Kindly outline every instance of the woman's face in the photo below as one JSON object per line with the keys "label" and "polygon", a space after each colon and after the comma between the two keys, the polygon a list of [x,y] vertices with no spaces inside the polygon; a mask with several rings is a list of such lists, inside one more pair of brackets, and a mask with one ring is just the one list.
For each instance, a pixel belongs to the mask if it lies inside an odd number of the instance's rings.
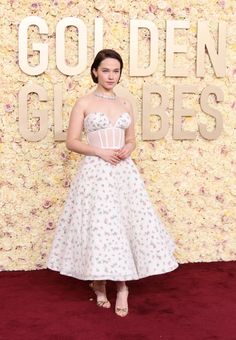
{"label": "woman's face", "polygon": [[118,82],[120,77],[120,63],[117,59],[111,58],[106,58],[99,65],[97,70],[93,69],[94,76],[95,75],[98,79],[98,84],[104,88],[104,89],[109,90],[113,88]]}

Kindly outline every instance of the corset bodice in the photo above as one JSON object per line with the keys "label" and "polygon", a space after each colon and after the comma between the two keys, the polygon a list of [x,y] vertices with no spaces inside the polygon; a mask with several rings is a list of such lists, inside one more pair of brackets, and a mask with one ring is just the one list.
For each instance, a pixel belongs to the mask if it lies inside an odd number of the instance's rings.
{"label": "corset bodice", "polygon": [[84,129],[86,133],[87,137],[88,144],[99,147],[104,148],[111,148],[118,149],[122,147],[125,143],[125,129],[128,128],[131,122],[131,118],[128,112],[121,113],[113,124],[107,116],[107,115],[102,112],[90,112],[84,119]]}

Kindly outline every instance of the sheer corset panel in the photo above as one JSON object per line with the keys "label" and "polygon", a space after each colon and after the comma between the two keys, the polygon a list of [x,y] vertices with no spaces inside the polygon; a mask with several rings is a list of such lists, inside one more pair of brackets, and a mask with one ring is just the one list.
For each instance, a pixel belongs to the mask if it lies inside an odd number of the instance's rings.
{"label": "sheer corset panel", "polygon": [[125,142],[125,133],[124,129],[114,127],[110,127],[110,128],[101,129],[97,130],[87,133],[87,140],[90,145],[102,148],[118,149],[124,146]]}

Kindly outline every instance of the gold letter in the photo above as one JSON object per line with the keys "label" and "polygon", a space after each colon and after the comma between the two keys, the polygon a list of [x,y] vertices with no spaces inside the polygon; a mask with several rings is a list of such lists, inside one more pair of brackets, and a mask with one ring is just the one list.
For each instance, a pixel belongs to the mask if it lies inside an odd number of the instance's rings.
{"label": "gold letter", "polygon": [[176,85],[175,87],[174,102],[174,114],[173,135],[173,139],[187,139],[191,140],[195,139],[196,135],[196,132],[182,130],[182,117],[191,117],[195,116],[195,111],[191,109],[183,108],[182,106],[183,98],[183,94],[186,93],[196,93],[197,89],[196,90],[196,86],[190,85]]}
{"label": "gold letter", "polygon": [[66,139],[66,132],[63,131],[62,109],[63,103],[62,92],[62,88],[60,84],[56,84],[54,87],[54,124],[55,128],[54,133],[55,141],[65,141]]}
{"label": "gold letter", "polygon": [[102,48],[103,50],[103,18],[95,18],[95,33],[94,46],[94,50],[95,56]]}
{"label": "gold letter", "polygon": [[26,140],[31,141],[39,141],[43,139],[47,135],[48,125],[48,118],[46,110],[33,110],[32,115],[35,117],[39,117],[40,126],[39,131],[33,132],[28,130],[28,119],[27,102],[27,98],[29,93],[34,93],[38,94],[40,101],[47,101],[47,92],[43,87],[36,84],[29,83],[23,87],[19,92],[19,129],[20,133]]}
{"label": "gold letter", "polygon": [[174,67],[174,54],[177,53],[186,53],[187,51],[187,46],[185,45],[174,45],[174,30],[177,28],[182,28],[187,29],[191,26],[190,25],[188,20],[167,20],[166,35],[166,76],[179,76],[184,77],[188,76],[188,72],[187,68],[182,66],[178,68]]}
{"label": "gold letter", "polygon": [[37,66],[30,66],[27,59],[28,58],[27,47],[27,35],[28,27],[32,25],[37,25],[41,34],[48,34],[48,28],[47,24],[45,20],[39,17],[35,16],[28,16],[22,20],[19,26],[19,37],[18,41],[19,59],[19,66],[23,72],[29,75],[38,75],[42,73],[47,69],[48,63],[48,45],[41,43],[33,43],[32,46],[33,50],[39,51],[39,57],[40,61]]}
{"label": "gold letter", "polygon": [[[87,63],[87,30],[85,25],[82,20],[75,17],[66,17],[61,20],[57,25],[56,30],[56,63],[58,68],[63,74],[70,75],[75,75],[79,74],[86,69]],[[67,26],[76,26],[79,32],[78,53],[78,61],[77,65],[73,66],[69,66],[66,62],[65,51],[65,30]]]}
{"label": "gold letter", "polygon": [[[158,58],[158,31],[154,23],[150,21],[146,20],[131,19],[130,22],[130,76],[148,76],[152,74],[155,70],[157,66]],[[150,49],[150,62],[148,67],[139,68],[138,65],[138,28],[147,28],[150,33],[150,45],[148,45]]]}
{"label": "gold letter", "polygon": [[222,90],[216,86],[212,85],[210,85],[205,88],[202,91],[200,98],[200,105],[203,111],[216,119],[216,122],[215,129],[210,132],[207,130],[205,124],[199,123],[199,131],[203,138],[210,140],[215,139],[219,136],[223,128],[223,121],[222,116],[219,111],[213,108],[208,105],[207,100],[210,94],[214,94],[217,102],[222,102],[224,99],[224,95]]}
{"label": "gold letter", "polygon": [[[168,117],[165,111],[168,106],[168,94],[167,90],[163,87],[159,85],[149,85],[143,84],[143,114],[142,118],[143,132],[143,140],[155,140],[160,139],[164,137],[168,131],[169,126],[168,121]],[[154,110],[156,111],[155,115],[160,117],[161,123],[161,128],[157,131],[151,131],[150,128],[149,121],[151,114]],[[151,105],[151,93],[159,94],[161,98],[161,105],[153,107]]]}
{"label": "gold letter", "polygon": [[218,44],[217,53],[214,47],[214,41],[209,32],[209,29],[206,21],[198,21],[197,47],[197,77],[204,77],[204,70],[205,52],[205,48],[207,49],[209,57],[214,69],[215,73],[217,77],[225,77],[226,67],[226,22],[219,22],[218,31]]}

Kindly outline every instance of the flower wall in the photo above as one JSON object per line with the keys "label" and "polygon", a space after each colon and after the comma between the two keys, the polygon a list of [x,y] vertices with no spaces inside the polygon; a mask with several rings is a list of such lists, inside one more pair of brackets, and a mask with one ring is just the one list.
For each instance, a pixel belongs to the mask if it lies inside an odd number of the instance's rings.
{"label": "flower wall", "polygon": [[[1,207],[0,220],[1,227],[0,248],[0,270],[28,270],[45,268],[58,217],[62,211],[71,181],[77,170],[79,161],[83,156],[67,150],[64,142],[55,141],[54,136],[53,97],[53,86],[61,83],[63,91],[63,118],[64,130],[68,127],[69,115],[76,98],[84,94],[94,86],[90,77],[89,67],[94,56],[94,18],[99,17],[104,19],[104,48],[115,48],[122,55],[125,65],[120,85],[128,90],[137,100],[136,125],[136,135],[137,147],[132,157],[145,181],[148,192],[157,212],[176,243],[176,257],[179,263],[207,261],[236,260],[236,122],[235,75],[236,25],[232,18],[236,10],[234,1],[210,1],[206,4],[205,0],[179,1],[95,1],[6,1],[2,0],[0,5],[1,27],[0,33],[1,49],[0,67],[1,77],[0,128],[0,153],[1,157],[0,170]],[[154,141],[146,141],[142,139],[142,89],[144,83],[164,85],[172,97],[173,86],[177,84],[195,84],[201,89],[210,84],[216,85],[224,91],[224,101],[216,105],[223,118],[224,129],[216,140],[205,140],[198,134],[195,140],[174,140],[172,136],[173,114],[173,100],[170,100],[168,111],[170,126],[168,134],[162,139]],[[55,28],[58,21],[67,16],[75,16],[83,20],[88,30],[88,68],[77,76],[66,76],[56,68],[55,39]],[[18,26],[25,17],[31,15],[39,16],[46,20],[50,33],[42,38],[49,45],[49,63],[46,71],[37,76],[30,76],[22,72],[18,64]],[[159,31],[159,44],[158,67],[153,75],[145,77],[130,77],[129,72],[129,24],[131,19],[145,19],[155,23]],[[196,46],[196,28],[198,19],[208,20],[213,36],[217,29],[217,23],[221,20],[227,21],[227,46],[226,59],[227,69],[225,77],[217,78],[209,61],[206,57],[204,78],[197,78],[195,74]],[[42,140],[35,142],[25,140],[21,135],[19,129],[18,94],[21,88],[27,83],[37,83],[47,90],[48,100],[39,103],[35,94],[28,95],[28,105],[29,113],[34,109],[46,109],[49,115],[48,133]],[[187,61],[190,66],[190,76],[186,78],[165,77],[165,20],[190,20],[190,31],[183,38],[190,46],[187,56]],[[197,131],[197,122],[204,122],[211,129],[214,121],[200,110],[196,96],[189,96],[187,106],[197,109],[196,118],[185,118],[184,128],[191,131]],[[72,27],[67,32],[67,44],[66,55],[71,64],[76,63],[75,49],[77,41],[77,31]],[[28,49],[28,61],[34,66],[38,61],[38,54],[32,50],[32,41],[40,42],[39,31],[32,25],[29,30],[30,42]],[[148,63],[148,36],[145,31],[140,34],[140,64]],[[38,119],[29,114],[29,130],[37,131],[39,124]],[[176,38],[179,43],[183,37],[179,33]],[[177,62],[181,63],[181,55]]]}

